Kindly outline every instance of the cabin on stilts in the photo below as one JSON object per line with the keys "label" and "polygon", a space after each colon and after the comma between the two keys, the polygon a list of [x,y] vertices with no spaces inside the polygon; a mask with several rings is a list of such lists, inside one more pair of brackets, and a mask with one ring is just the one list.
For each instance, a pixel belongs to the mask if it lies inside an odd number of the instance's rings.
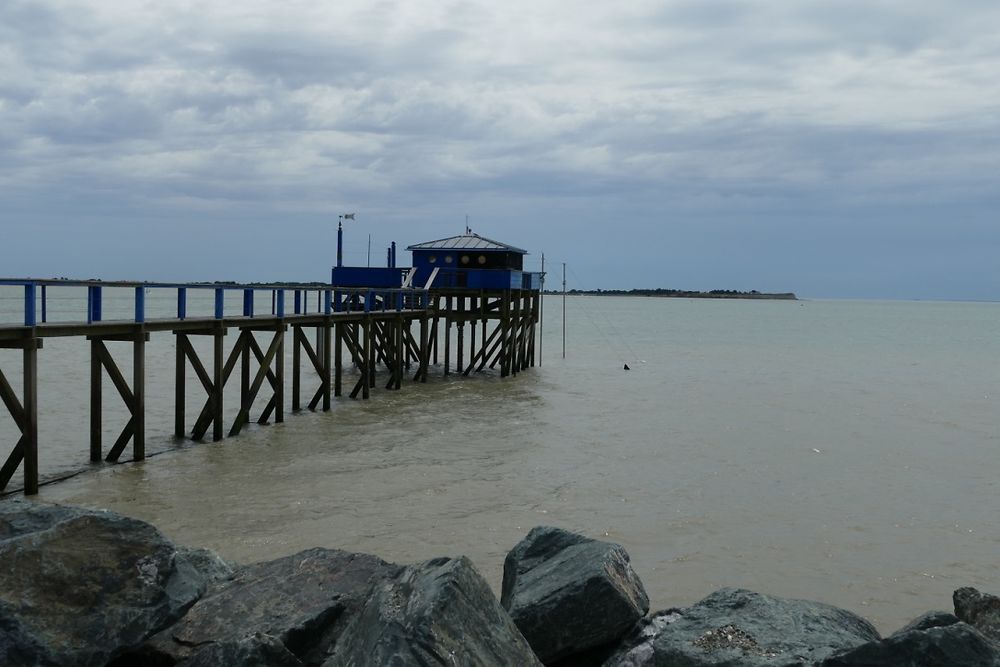
{"label": "cabin on stilts", "polygon": [[[535,331],[539,322],[542,274],[522,271],[525,250],[483,237],[467,229],[462,235],[412,245],[407,248],[413,255],[411,281],[428,289],[434,313],[431,338],[433,363],[437,364],[441,352],[445,376],[451,372],[453,355],[455,371],[464,375],[499,366],[501,376],[515,375],[536,363]],[[444,343],[444,351],[438,350],[441,338]],[[439,337],[436,332],[443,327],[443,335]]]}

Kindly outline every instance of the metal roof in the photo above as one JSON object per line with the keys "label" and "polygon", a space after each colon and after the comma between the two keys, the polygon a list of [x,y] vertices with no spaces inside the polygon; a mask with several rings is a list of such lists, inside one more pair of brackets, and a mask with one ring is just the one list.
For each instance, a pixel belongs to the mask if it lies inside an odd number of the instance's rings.
{"label": "metal roof", "polygon": [[470,250],[512,252],[522,254],[528,254],[526,250],[485,238],[474,233],[469,233],[461,235],[412,245],[406,249],[410,251],[417,250],[459,250],[466,249]]}

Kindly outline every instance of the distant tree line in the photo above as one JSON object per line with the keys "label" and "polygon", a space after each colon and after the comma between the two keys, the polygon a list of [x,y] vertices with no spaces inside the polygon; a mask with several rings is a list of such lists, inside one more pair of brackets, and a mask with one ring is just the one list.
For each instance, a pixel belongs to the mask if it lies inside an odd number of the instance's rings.
{"label": "distant tree line", "polygon": [[[647,289],[636,288],[629,290],[602,289],[590,290],[570,289],[566,294],[577,295],[639,296],[656,297],[705,298],[796,299],[795,294],[790,292],[782,293],[766,293],[755,290],[743,291],[735,290],[717,289],[706,291],[670,289],[664,288]],[[547,294],[560,294],[559,290],[546,290]]]}

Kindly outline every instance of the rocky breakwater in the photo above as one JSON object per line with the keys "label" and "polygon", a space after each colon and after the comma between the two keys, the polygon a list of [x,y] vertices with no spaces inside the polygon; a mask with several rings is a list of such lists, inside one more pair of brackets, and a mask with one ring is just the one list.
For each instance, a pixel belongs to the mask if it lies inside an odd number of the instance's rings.
{"label": "rocky breakwater", "polygon": [[500,601],[467,558],[440,558],[413,565],[391,564],[371,555],[318,548],[271,561],[245,565],[228,564],[210,552],[177,546],[148,524],[106,512],[12,500],[0,502],[0,664],[5,665],[293,666],[434,665],[604,665],[608,667],[703,666],[758,666],[963,665],[1000,667],[1000,598],[965,587],[954,592],[954,612],[929,612],[885,639],[857,614],[816,602],[785,599],[738,589],[720,589],[693,606],[648,613],[648,599],[623,547],[547,526],[533,529],[507,556]]}

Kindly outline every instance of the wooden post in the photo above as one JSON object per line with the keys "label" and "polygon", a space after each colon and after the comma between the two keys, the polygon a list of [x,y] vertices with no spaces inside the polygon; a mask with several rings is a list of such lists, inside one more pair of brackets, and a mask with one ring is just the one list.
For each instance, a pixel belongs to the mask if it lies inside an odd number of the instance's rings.
{"label": "wooden post", "polygon": [[500,323],[501,329],[500,343],[501,341],[500,354],[501,377],[506,377],[508,373],[509,343],[510,305],[506,291],[501,297],[501,319]]}
{"label": "wooden post", "polygon": [[464,296],[457,297],[458,316],[457,349],[456,373],[462,373],[463,369],[463,363],[464,333],[465,321],[464,317],[465,313],[465,302],[466,300]]}
{"label": "wooden post", "polygon": [[301,373],[300,366],[301,362],[300,347],[300,339],[303,335],[301,326],[293,325],[293,351],[292,372],[293,376],[292,399],[292,409],[294,413],[301,409],[300,400],[300,391]]}
{"label": "wooden post", "polygon": [[[251,407],[250,388],[250,375],[251,371],[250,360],[251,350],[248,339],[254,335],[252,331],[248,329],[242,329],[240,335],[237,340],[237,345],[240,346],[241,362],[240,407],[240,415],[244,414],[248,415]],[[238,429],[242,427],[237,426],[240,417],[238,416],[237,421],[230,430],[230,436],[235,435],[234,430],[238,433]]]}
{"label": "wooden post", "polygon": [[133,459],[137,461],[145,459],[145,345],[147,333],[140,327],[135,333],[133,344],[133,383],[132,390],[134,402],[133,409]]}
{"label": "wooden post", "polygon": [[428,342],[428,316],[426,313],[421,316],[420,323],[420,351],[419,370],[422,384],[427,382],[429,357]]}
{"label": "wooden post", "polygon": [[223,422],[223,404],[225,379],[224,374],[224,340],[225,330],[220,327],[214,334],[213,383],[213,441],[220,441],[224,437]]}
{"label": "wooden post", "polygon": [[374,353],[372,341],[373,330],[371,316],[369,315],[364,318],[362,325],[364,341],[363,346],[364,363],[362,367],[363,380],[362,385],[362,398],[367,400],[370,396],[370,391],[371,381],[374,377]]}
{"label": "wooden post", "polygon": [[90,395],[90,461],[96,463],[102,461],[102,448],[101,444],[102,436],[102,368],[98,348],[101,343],[97,338],[90,341],[91,353],[90,376],[91,380]]}
{"label": "wooden post", "polygon": [[405,355],[404,344],[405,340],[404,333],[404,320],[401,314],[396,317],[396,385],[397,390],[401,389],[404,370],[404,353]]}
{"label": "wooden post", "polygon": [[[277,346],[277,350],[274,361],[275,365],[276,387],[274,387],[275,423],[283,423],[284,419],[284,377],[285,355],[284,351],[285,331],[285,326],[283,322],[279,322],[275,334],[278,338]],[[319,331],[317,328],[317,337],[319,337]],[[316,300],[319,301],[319,294]]]}
{"label": "wooden post", "polygon": [[332,339],[331,324],[329,317],[324,320],[323,331],[323,377],[322,381],[323,391],[323,410],[328,412],[331,408],[331,343]]}
{"label": "wooden post", "polygon": [[37,351],[41,344],[39,339],[33,339],[27,342],[23,351],[23,410],[24,414],[23,455],[24,495],[36,495],[38,491],[38,400]]}
{"label": "wooden post", "polygon": [[343,354],[342,350],[343,342],[343,327],[348,325],[342,322],[338,321],[334,324],[335,330],[335,350],[334,373],[334,395],[339,398],[342,394],[342,384]]}
{"label": "wooden post", "polygon": [[476,329],[477,321],[475,318],[475,312],[477,305],[476,297],[470,297],[470,306],[469,311],[471,315],[469,320],[470,330],[469,359],[470,366],[472,364],[476,351]]}
{"label": "wooden post", "polygon": [[176,350],[175,365],[175,423],[174,432],[175,438],[182,439],[185,435],[186,381],[186,373],[185,356],[181,340],[183,336],[186,340],[186,334],[177,333],[175,336],[175,346]]}
{"label": "wooden post", "polygon": [[449,375],[450,369],[450,346],[451,338],[452,316],[452,297],[447,295],[446,300],[444,345],[444,376]]}

